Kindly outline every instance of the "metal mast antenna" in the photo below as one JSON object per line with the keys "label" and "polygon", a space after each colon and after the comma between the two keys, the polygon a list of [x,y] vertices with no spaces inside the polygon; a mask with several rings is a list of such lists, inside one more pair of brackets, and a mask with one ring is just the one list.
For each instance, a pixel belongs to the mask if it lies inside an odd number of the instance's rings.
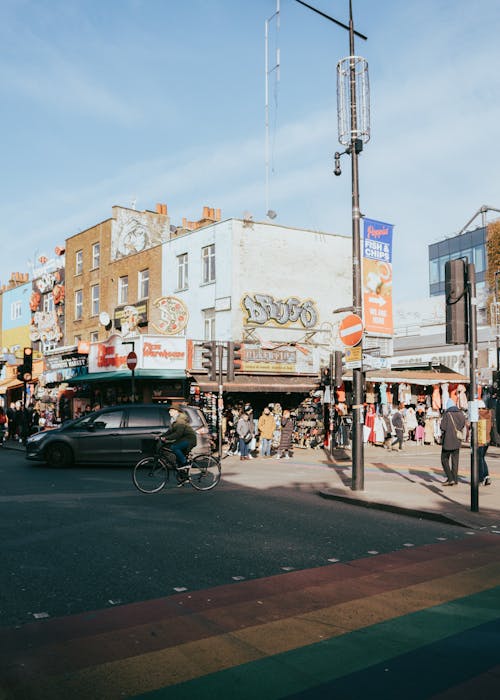
{"label": "metal mast antenna", "polygon": [[270,148],[269,125],[269,77],[272,72],[276,71],[276,82],[279,82],[280,56],[280,50],[278,46],[276,49],[276,63],[271,69],[269,66],[269,26],[272,20],[275,19],[277,32],[279,31],[280,23],[280,0],[276,0],[276,11],[270,18],[265,21],[265,157],[266,179],[266,197],[265,208],[267,217],[273,219],[276,217],[276,212],[270,210],[269,205],[270,167]]}

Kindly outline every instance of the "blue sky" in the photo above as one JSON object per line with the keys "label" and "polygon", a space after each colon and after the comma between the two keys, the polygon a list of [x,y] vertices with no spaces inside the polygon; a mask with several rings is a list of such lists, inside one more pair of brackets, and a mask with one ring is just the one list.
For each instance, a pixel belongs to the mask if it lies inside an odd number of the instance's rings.
{"label": "blue sky", "polygon": [[[166,202],[174,224],[199,217],[204,205],[221,208],[223,218],[251,213],[256,221],[266,219],[264,134],[264,22],[274,14],[277,0],[2,0],[0,7],[0,80],[2,155],[0,282],[6,283],[11,271],[25,271],[35,255],[50,254],[64,239],[109,217],[114,204],[154,210],[156,202]],[[371,95],[371,139],[360,158],[360,207],[365,216],[394,223],[394,302],[427,296],[427,244],[459,230],[483,203],[500,209],[500,158],[497,134],[500,121],[500,9],[496,0],[380,0],[353,0],[356,29],[369,36],[367,42],[357,39],[356,52],[369,60]],[[276,223],[351,234],[351,186],[348,160],[341,178],[333,177],[333,153],[340,148],[337,139],[336,62],[348,54],[348,33],[291,0],[281,0],[281,20],[278,41],[281,53],[281,78],[276,90],[271,77],[270,94],[271,154],[270,207],[278,212]],[[348,18],[348,0],[316,0],[310,3],[345,22]],[[271,23],[271,50],[276,43],[275,23]]]}

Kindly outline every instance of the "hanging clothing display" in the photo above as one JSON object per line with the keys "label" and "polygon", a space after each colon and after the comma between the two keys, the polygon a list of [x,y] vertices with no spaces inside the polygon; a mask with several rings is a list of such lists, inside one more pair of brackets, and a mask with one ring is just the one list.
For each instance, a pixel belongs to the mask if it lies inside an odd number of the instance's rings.
{"label": "hanging clothing display", "polygon": [[387,397],[387,385],[385,382],[381,382],[380,386],[379,387],[380,399],[380,403],[383,405],[387,405],[388,402]]}
{"label": "hanging clothing display", "polygon": [[435,385],[433,385],[432,400],[432,410],[435,411],[439,411],[441,408],[441,395],[439,383]]}
{"label": "hanging clothing display", "polygon": [[399,384],[398,397],[399,402],[409,406],[411,402],[411,385],[404,383]]}

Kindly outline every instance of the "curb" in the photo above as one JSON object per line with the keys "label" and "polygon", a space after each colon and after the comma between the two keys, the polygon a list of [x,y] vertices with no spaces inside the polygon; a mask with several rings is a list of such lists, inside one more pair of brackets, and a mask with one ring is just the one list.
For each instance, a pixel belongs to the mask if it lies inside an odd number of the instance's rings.
{"label": "curb", "polygon": [[361,499],[340,493],[336,493],[329,491],[319,491],[318,493],[322,498],[334,500],[369,509],[381,510],[411,517],[457,525],[461,527],[474,527],[474,525],[467,524],[453,517],[431,511],[409,508],[392,504]]}

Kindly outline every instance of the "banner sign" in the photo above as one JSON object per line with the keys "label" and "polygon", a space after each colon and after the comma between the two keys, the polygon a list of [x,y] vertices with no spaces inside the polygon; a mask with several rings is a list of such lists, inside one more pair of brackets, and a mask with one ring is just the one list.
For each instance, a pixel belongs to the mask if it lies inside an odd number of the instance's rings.
{"label": "banner sign", "polygon": [[168,338],[157,336],[143,336],[142,353],[143,362],[142,366],[146,369],[168,369],[185,370],[187,359],[187,342],[185,338],[177,337]]}
{"label": "banner sign", "polygon": [[366,332],[382,336],[389,336],[393,334],[392,283],[392,245],[393,225],[375,220],[364,218],[363,225],[362,268],[363,302],[363,319]]}

